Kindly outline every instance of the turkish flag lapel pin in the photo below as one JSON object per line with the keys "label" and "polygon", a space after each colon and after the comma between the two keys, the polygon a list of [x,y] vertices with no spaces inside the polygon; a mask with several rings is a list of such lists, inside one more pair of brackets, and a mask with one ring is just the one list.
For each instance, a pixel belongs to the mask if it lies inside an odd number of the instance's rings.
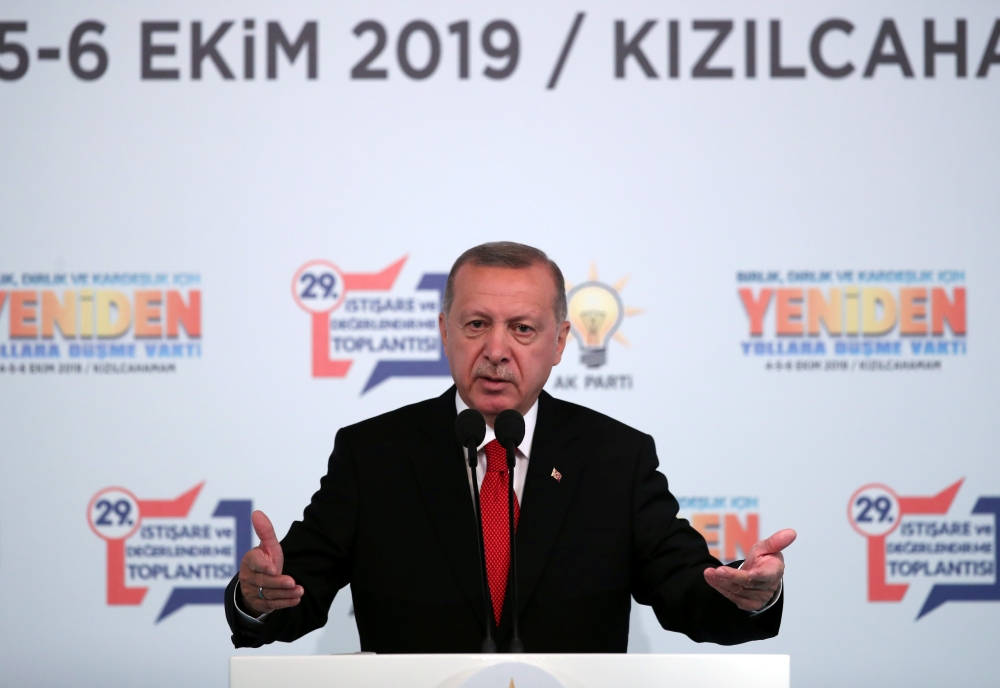
{"label": "turkish flag lapel pin", "polygon": [[562,475],[557,469],[553,468],[551,475],[557,482],[560,482],[562,478]]}

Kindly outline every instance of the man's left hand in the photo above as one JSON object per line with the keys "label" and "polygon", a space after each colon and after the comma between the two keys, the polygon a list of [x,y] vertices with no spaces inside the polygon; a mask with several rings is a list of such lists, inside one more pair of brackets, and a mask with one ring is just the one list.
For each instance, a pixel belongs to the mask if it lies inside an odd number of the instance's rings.
{"label": "man's left hand", "polygon": [[791,529],[783,529],[752,546],[740,570],[725,566],[705,569],[704,574],[706,582],[745,611],[758,611],[768,604],[778,590],[784,571],[784,561],[782,551],[796,539],[797,533]]}

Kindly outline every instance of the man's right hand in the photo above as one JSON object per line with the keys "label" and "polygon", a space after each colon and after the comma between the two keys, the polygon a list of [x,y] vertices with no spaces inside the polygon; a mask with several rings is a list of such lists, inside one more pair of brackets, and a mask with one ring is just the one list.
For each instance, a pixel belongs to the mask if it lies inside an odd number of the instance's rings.
{"label": "man's right hand", "polygon": [[295,606],[300,602],[304,589],[296,584],[291,576],[281,574],[283,566],[283,553],[271,523],[264,513],[258,510],[252,513],[252,524],[261,544],[247,552],[241,562],[239,575],[240,587],[246,609],[252,610],[256,616],[278,609]]}

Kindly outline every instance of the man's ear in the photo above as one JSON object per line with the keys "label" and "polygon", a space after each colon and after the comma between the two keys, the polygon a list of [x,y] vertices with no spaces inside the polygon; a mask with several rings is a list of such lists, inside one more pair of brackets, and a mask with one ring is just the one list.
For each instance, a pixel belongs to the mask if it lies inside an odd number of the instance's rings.
{"label": "man's ear", "polygon": [[570,323],[567,321],[562,322],[557,329],[556,355],[552,365],[557,365],[561,362],[561,358],[567,342],[570,330]]}
{"label": "man's ear", "polygon": [[447,337],[446,318],[444,313],[440,311],[438,319],[439,330],[442,343],[442,347],[445,352],[447,352]]}

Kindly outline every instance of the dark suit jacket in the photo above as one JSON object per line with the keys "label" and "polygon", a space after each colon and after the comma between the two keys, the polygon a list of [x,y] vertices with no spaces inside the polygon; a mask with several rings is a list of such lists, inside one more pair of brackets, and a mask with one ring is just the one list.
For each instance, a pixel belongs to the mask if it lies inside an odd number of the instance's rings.
{"label": "dark suit jacket", "polygon": [[[328,470],[301,521],[294,522],[282,543],[286,572],[305,588],[300,605],[271,613],[259,629],[246,629],[236,617],[233,601],[236,577],[225,592],[226,611],[235,647],[257,647],[275,640],[291,641],[325,624],[334,595],[350,583],[362,650],[380,653],[479,652],[484,634],[484,608],[473,504],[462,449],[455,436],[455,387],[440,397],[414,404],[338,431]],[[776,636],[781,620],[781,601],[766,612],[751,617],[706,584],[703,569],[720,565],[709,553],[703,537],[676,515],[679,507],[658,467],[653,438],[587,408],[558,400],[542,392],[516,536],[521,637],[527,652],[626,652],[632,598],[652,606],[662,626],[698,641],[732,644]],[[510,639],[510,601],[508,597],[495,638],[502,651]],[[550,476],[554,467],[563,475],[560,482]]]}

